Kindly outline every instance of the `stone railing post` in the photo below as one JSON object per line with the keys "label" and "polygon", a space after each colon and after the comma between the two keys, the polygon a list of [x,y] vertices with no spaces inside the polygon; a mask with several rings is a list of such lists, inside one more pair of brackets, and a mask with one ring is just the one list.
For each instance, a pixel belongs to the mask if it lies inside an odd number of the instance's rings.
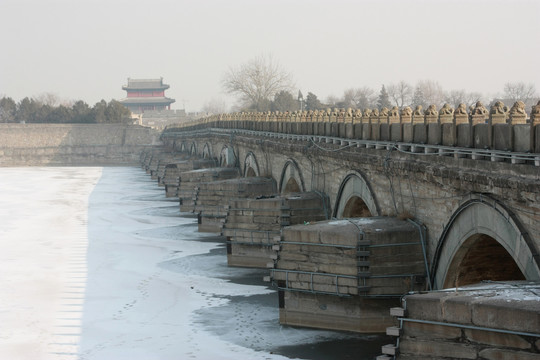
{"label": "stone railing post", "polygon": [[540,153],[540,100],[536,105],[532,107],[530,120],[533,128],[534,140],[533,152],[536,153]]}
{"label": "stone railing post", "polygon": [[512,150],[518,152],[532,152],[534,149],[534,130],[532,122],[527,123],[527,114],[525,110],[525,104],[521,101],[516,101],[513,105],[509,112],[509,120],[511,129],[512,143],[513,147]]}
{"label": "stone railing post", "polygon": [[423,144],[427,143],[427,129],[425,120],[425,116],[421,106],[418,106],[413,113],[412,117],[413,131],[413,143],[418,144]]}
{"label": "stone railing post", "polygon": [[379,115],[379,126],[380,140],[383,141],[390,141],[390,129],[388,117],[389,117],[389,110],[385,107],[383,107],[380,112]]}
{"label": "stone railing post", "polygon": [[497,101],[491,108],[489,116],[488,127],[484,126],[477,127],[478,130],[484,127],[486,127],[487,134],[483,134],[475,130],[475,136],[480,136],[479,138],[475,137],[475,141],[478,140],[482,141],[482,135],[485,139],[485,148],[492,148],[499,150],[510,151],[513,147],[513,140],[512,127],[508,122],[509,118],[508,114],[510,110],[501,101]]}
{"label": "stone railing post", "polygon": [[361,128],[362,126],[361,135],[361,139],[366,140],[371,140],[371,122],[370,118],[371,110],[367,109],[365,109],[362,115],[361,122]]}
{"label": "stone railing post", "polygon": [[408,106],[401,110],[400,116],[400,120],[402,131],[402,141],[406,143],[412,143],[413,141],[413,136],[412,109]]}
{"label": "stone railing post", "polygon": [[374,109],[371,113],[370,117],[371,131],[371,140],[378,141],[380,140],[380,130],[379,117],[379,113],[378,109]]}
{"label": "stone railing post", "polygon": [[402,127],[400,115],[397,106],[395,106],[390,110],[388,118],[388,122],[390,137],[390,141],[402,142],[403,138]]}
{"label": "stone railing post", "polygon": [[353,138],[356,139],[362,139],[362,114],[360,109],[357,109],[353,117],[353,122],[352,120],[353,128]]}
{"label": "stone railing post", "polygon": [[435,105],[430,105],[426,111],[425,116],[425,121],[427,129],[427,143],[431,145],[440,145],[442,142],[442,134],[441,127],[439,119],[439,113],[437,110]]}
{"label": "stone railing post", "polygon": [[442,145],[447,146],[455,146],[457,141],[456,136],[457,136],[456,129],[456,124],[454,116],[454,109],[447,104],[445,104],[439,112],[439,123],[441,127],[441,141]]}

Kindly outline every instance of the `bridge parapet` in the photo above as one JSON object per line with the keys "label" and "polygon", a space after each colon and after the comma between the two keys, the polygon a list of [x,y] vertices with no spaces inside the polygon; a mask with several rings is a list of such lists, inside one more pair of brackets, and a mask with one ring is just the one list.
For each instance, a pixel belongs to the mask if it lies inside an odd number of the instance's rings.
{"label": "bridge parapet", "polygon": [[215,128],[252,130],[301,135],[312,135],[338,137],[348,139],[448,146],[522,153],[540,153],[540,102],[532,108],[528,117],[523,102],[517,101],[510,109],[501,102],[495,103],[489,111],[480,101],[468,110],[463,103],[456,110],[446,103],[439,111],[433,104],[424,111],[420,106],[413,111],[409,106],[400,110],[395,107],[389,110],[384,108],[380,111],[376,109],[355,110],[334,109],[294,112],[236,113],[215,115],[190,122],[168,127],[165,132],[185,131],[196,130],[210,127]]}

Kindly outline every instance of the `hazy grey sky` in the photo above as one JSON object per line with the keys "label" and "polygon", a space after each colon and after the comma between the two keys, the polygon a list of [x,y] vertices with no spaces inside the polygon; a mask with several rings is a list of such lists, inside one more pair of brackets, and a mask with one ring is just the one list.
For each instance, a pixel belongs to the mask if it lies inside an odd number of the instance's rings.
{"label": "hazy grey sky", "polygon": [[131,78],[163,78],[171,87],[165,94],[177,100],[172,108],[182,108],[184,101],[187,111],[196,111],[213,98],[221,98],[232,104],[222,90],[220,82],[228,68],[245,62],[261,54],[269,54],[294,75],[295,84],[305,94],[313,91],[322,101],[329,95],[341,96],[346,88],[368,86],[378,91],[382,85],[403,80],[413,83],[428,79],[438,81],[445,90],[462,89],[490,94],[502,92],[504,83],[519,81],[534,84],[540,92],[540,0],[479,1],[435,0],[360,1],[330,0],[0,0],[0,95],[10,96],[16,100],[46,92],[52,92],[63,98],[84,100],[92,106],[97,101],[124,98],[126,93],[120,88]]}

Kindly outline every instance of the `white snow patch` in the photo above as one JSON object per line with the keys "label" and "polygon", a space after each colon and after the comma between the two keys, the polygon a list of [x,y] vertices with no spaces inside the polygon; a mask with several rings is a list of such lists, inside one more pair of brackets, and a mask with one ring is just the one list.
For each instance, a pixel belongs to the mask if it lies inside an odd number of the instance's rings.
{"label": "white snow patch", "polygon": [[[43,359],[117,360],[188,359],[286,359],[281,356],[260,352],[225,341],[207,332],[202,325],[193,322],[196,310],[223,305],[229,301],[215,295],[244,295],[266,293],[268,288],[233,284],[226,280],[169,271],[159,266],[163,261],[205,253],[219,246],[214,243],[190,241],[193,231],[188,224],[194,220],[171,216],[156,216],[148,209],[163,206],[164,192],[138,168],[86,168],[2,168],[0,180],[0,219],[0,247],[0,359],[34,360]],[[185,235],[159,237],[161,229],[185,224]]]}

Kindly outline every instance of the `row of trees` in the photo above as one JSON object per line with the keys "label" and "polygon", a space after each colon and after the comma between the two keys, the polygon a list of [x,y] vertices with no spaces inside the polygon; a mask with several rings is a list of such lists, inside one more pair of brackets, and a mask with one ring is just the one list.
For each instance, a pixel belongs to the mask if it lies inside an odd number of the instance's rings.
{"label": "row of trees", "polygon": [[0,99],[0,122],[7,123],[18,123],[22,122],[27,123],[121,123],[128,124],[132,122],[130,118],[131,113],[127,108],[116,100],[112,100],[108,103],[104,100],[99,101],[92,107],[80,100],[72,103],[58,104],[58,100],[48,93],[35,98],[30,98],[26,97],[17,103],[11,97],[4,97]]}
{"label": "row of trees", "polygon": [[[471,105],[479,100],[487,104],[494,100],[485,98],[481,93],[462,90],[444,91],[439,83],[430,80],[420,81],[414,86],[407,82],[403,81],[382,86],[378,92],[369,87],[352,88],[345,90],[341,97],[329,96],[323,104],[314,93],[308,92],[305,99],[300,91],[297,96],[293,96],[295,92],[291,74],[285,70],[269,56],[260,56],[236,68],[230,68],[223,78],[222,84],[225,92],[235,96],[239,99],[239,103],[235,111],[280,111],[315,110],[333,107],[358,109],[391,107],[396,106],[400,108],[407,106],[415,107],[419,105],[426,107],[432,104],[441,107],[445,102],[456,108],[460,103]],[[538,96],[533,84],[517,83],[505,83],[504,92],[499,98],[511,102],[521,100],[526,102]]]}

